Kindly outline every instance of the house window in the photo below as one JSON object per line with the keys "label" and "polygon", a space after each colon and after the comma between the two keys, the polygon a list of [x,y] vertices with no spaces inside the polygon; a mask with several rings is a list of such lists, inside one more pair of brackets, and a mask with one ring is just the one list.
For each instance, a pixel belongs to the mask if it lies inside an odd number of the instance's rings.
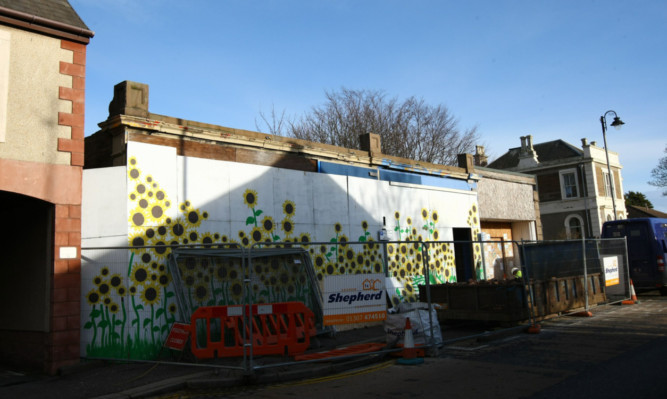
{"label": "house window", "polygon": [[565,224],[566,234],[568,239],[579,239],[583,237],[583,219],[578,215],[569,215],[565,220]]}
{"label": "house window", "polygon": [[603,172],[605,187],[605,195],[606,197],[610,197],[612,196],[611,191],[611,177],[610,173],[606,172]]}
{"label": "house window", "polygon": [[564,199],[575,198],[579,197],[579,192],[578,188],[576,170],[574,169],[570,169],[566,170],[559,171],[560,178],[561,190],[563,200]]}

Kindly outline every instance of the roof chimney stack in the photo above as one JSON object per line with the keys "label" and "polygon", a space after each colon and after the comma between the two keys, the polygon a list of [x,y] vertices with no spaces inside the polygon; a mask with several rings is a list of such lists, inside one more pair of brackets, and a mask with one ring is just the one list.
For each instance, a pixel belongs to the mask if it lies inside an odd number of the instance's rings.
{"label": "roof chimney stack", "polygon": [[516,169],[524,169],[534,167],[539,164],[538,158],[533,146],[532,135],[521,136],[521,149],[519,155],[519,161]]}

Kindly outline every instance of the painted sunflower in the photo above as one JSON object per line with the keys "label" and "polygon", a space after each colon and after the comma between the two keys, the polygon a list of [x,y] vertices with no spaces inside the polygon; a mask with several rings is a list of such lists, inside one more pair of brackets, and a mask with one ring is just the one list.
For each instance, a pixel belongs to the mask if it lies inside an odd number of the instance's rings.
{"label": "painted sunflower", "polygon": [[208,287],[208,285],[203,283],[199,283],[201,284],[196,285],[194,289],[194,299],[199,303],[203,303],[207,301],[210,297],[210,293]]}
{"label": "painted sunflower", "polygon": [[254,208],[257,204],[258,198],[257,192],[254,190],[250,189],[246,189],[246,190],[243,195],[243,199],[245,204],[250,208]]}
{"label": "painted sunflower", "polygon": [[293,231],[294,230],[294,226],[292,221],[288,219],[284,219],[281,224],[281,228],[286,235],[290,235]]}
{"label": "painted sunflower", "polygon": [[86,295],[86,299],[88,303],[88,304],[93,305],[100,303],[101,297],[98,291],[94,289],[93,289]]}
{"label": "painted sunflower", "polygon": [[283,212],[286,216],[286,217],[290,217],[294,216],[295,212],[295,205],[292,201],[288,200],[287,200],[282,204]]}
{"label": "painted sunflower", "polygon": [[261,220],[261,225],[265,232],[271,234],[275,228],[275,224],[272,217],[270,216],[266,216]]}
{"label": "painted sunflower", "polygon": [[147,281],[149,277],[149,275],[148,271],[145,266],[141,265],[135,267],[132,271],[131,276],[132,281],[136,284],[140,285]]}
{"label": "painted sunflower", "polygon": [[252,230],[250,235],[253,242],[257,243],[262,241],[264,236],[263,235],[262,229],[259,227],[254,227]]}
{"label": "painted sunflower", "polygon": [[141,296],[141,300],[147,305],[154,305],[160,301],[160,290],[156,287],[152,285],[146,285],[143,290]]}

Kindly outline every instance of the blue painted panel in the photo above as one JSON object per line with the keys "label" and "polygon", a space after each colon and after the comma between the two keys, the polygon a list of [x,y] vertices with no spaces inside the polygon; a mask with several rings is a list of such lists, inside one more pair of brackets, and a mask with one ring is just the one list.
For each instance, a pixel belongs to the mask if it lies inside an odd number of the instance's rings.
{"label": "blue painted panel", "polygon": [[437,187],[469,191],[471,187],[466,180],[452,178],[447,176],[427,175],[411,172],[382,169],[376,169],[319,161],[318,166],[319,173],[332,174],[378,180],[377,174],[380,180]]}
{"label": "blue painted panel", "polygon": [[382,169],[380,172],[380,180],[430,186],[462,190],[469,191],[471,188],[466,180],[458,179],[442,176],[430,176],[407,172],[402,172]]}
{"label": "blue painted panel", "polygon": [[377,180],[378,170],[371,168],[366,168],[348,165],[339,164],[321,161],[318,161],[318,172],[322,173],[340,175],[357,177],[362,178]]}

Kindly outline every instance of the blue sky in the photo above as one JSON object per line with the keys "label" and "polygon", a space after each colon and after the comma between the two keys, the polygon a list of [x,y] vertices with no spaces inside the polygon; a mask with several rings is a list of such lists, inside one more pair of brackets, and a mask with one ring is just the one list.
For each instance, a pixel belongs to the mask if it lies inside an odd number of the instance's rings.
{"label": "blue sky", "polygon": [[612,109],[627,123],[621,130],[608,129],[607,138],[610,151],[618,151],[623,165],[624,191],[644,192],[657,209],[667,213],[667,197],[647,183],[667,144],[667,4],[664,0],[608,1],[563,0],[487,1],[239,0],[69,0],[95,35],[87,49],[86,135],[96,132],[98,123],[106,119],[115,84],[128,79],[150,85],[150,112],[240,129],[255,130],[260,112],[270,113],[272,107],[295,118],[324,102],[324,92],[345,88],[381,90],[398,100],[415,95],[430,104],[447,106],[463,129],[476,126],[491,160],[520,145],[520,136],[532,134],[535,143],[562,139],[580,148],[582,137],[603,144],[599,116]]}

